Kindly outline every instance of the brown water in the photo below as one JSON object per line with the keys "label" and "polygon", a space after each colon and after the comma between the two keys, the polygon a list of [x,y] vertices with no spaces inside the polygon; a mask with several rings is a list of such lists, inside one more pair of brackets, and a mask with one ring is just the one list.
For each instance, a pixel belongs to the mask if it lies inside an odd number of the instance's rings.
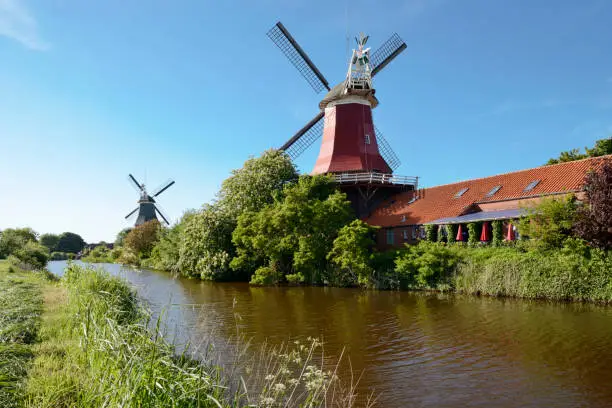
{"label": "brown water", "polygon": [[[380,292],[333,288],[256,288],[240,283],[210,283],[184,279],[175,279],[164,273],[143,270],[137,271],[125,269],[113,264],[104,264],[109,272],[123,276],[135,285],[154,310],[165,310],[171,328],[182,338],[189,337],[192,341],[209,336],[212,330],[218,343],[235,334],[237,326],[257,344],[267,341],[277,343],[293,338],[319,337],[324,339],[326,354],[339,355],[345,346],[355,371],[364,372],[359,387],[360,396],[372,391],[378,395],[378,406],[387,407],[544,406],[567,407],[612,407],[612,307],[454,296],[426,295],[403,292]],[[65,262],[50,262],[49,270],[61,274]]]}

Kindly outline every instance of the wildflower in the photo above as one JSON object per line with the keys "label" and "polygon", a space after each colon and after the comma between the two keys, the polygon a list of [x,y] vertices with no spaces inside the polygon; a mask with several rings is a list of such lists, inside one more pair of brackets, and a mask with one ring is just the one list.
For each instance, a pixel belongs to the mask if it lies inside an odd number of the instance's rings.
{"label": "wildflower", "polygon": [[270,374],[266,375],[265,379],[266,381],[270,381],[274,379],[275,376],[273,374]]}
{"label": "wildflower", "polygon": [[285,392],[286,388],[286,387],[284,384],[280,383],[276,383],[273,388],[276,393],[281,393]]}
{"label": "wildflower", "polygon": [[271,406],[275,403],[275,399],[271,397],[265,397],[267,398],[263,398],[261,401],[262,406],[266,406],[267,407]]}
{"label": "wildflower", "polygon": [[298,385],[299,384],[299,380],[295,378],[291,379],[290,379],[288,383],[289,383],[290,386],[294,387]]}

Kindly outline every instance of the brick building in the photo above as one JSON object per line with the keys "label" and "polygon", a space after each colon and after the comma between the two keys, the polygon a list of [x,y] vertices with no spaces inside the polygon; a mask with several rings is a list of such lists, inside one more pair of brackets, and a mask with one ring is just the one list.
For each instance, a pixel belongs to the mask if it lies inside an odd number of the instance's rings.
{"label": "brick building", "polygon": [[612,160],[612,154],[603,157],[592,158],[523,170],[492,176],[399,193],[386,200],[368,216],[363,218],[367,223],[381,227],[377,237],[378,246],[382,249],[397,248],[406,243],[414,243],[424,237],[424,225],[431,224],[438,225],[455,224],[464,226],[472,222],[489,222],[495,220],[504,220],[505,227],[525,213],[524,207],[537,202],[540,198],[574,193],[579,199],[584,188],[584,179],[588,172],[599,169],[604,161]]}

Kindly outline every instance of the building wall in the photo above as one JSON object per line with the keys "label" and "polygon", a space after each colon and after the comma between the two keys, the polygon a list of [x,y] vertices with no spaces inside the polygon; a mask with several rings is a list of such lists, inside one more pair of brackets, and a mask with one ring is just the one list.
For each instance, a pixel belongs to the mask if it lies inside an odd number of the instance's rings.
{"label": "building wall", "polygon": [[401,226],[386,228],[381,228],[377,231],[376,238],[377,248],[381,250],[385,250],[402,248],[406,244],[414,244],[418,242],[419,238],[419,225],[407,225],[405,226]]}

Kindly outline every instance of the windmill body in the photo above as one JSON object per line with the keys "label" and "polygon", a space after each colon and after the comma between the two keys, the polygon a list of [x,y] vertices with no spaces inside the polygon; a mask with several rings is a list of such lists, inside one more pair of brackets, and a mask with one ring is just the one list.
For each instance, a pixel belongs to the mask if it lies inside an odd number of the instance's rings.
{"label": "windmill body", "polygon": [[129,180],[135,189],[139,192],[140,196],[137,202],[138,206],[125,217],[127,219],[137,214],[135,226],[141,225],[149,221],[156,220],[160,221],[157,216],[158,214],[165,224],[169,226],[169,222],[167,218],[160,209],[158,204],[154,198],[157,197],[176,182],[169,180],[163,184],[151,194],[148,193],[144,184],[138,182],[131,173],[129,175]]}
{"label": "windmill body", "polygon": [[373,122],[372,111],[378,104],[372,82],[373,77],[385,67],[407,47],[396,33],[388,39],[379,49],[371,54],[366,45],[369,37],[362,34],[356,39],[357,47],[353,50],[345,80],[331,89],[327,81],[284,26],[279,21],[267,34],[316,91],[327,89],[327,93],[319,105],[320,112],[281,147],[292,158],[296,158],[322,136],[319,154],[311,174],[331,174],[351,201],[358,216],[364,216],[370,213],[380,202],[399,191],[417,189],[418,178],[398,176],[392,173],[401,163]]}

